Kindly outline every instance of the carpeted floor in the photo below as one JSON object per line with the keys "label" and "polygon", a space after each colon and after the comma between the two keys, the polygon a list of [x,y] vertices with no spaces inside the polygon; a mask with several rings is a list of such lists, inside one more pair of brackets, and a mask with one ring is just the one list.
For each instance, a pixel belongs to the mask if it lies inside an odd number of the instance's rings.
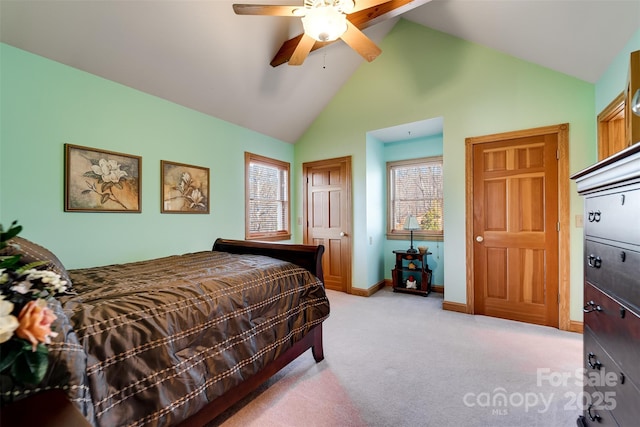
{"label": "carpeted floor", "polygon": [[442,310],[442,295],[433,293],[427,297],[394,293],[387,288],[368,298],[328,291],[332,314],[325,324],[325,360],[317,365],[309,351],[280,372],[264,386],[219,417],[211,426],[307,427],[372,426],[538,426],[542,427],[574,426],[580,411],[578,399],[582,390],[582,335],[550,328],[482,316],[472,316]]}

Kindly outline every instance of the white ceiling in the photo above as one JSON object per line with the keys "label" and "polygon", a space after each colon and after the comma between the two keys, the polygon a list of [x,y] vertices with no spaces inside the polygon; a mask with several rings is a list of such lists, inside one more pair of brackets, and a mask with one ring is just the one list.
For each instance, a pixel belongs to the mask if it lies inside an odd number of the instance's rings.
{"label": "white ceiling", "polygon": [[[295,143],[357,67],[369,65],[341,41],[315,52],[300,67],[282,66],[273,69],[269,63],[283,41],[300,33],[301,26],[298,18],[234,15],[232,8],[233,0],[0,0],[0,41],[14,46],[284,141]],[[495,49],[590,82],[595,82],[640,26],[640,0],[434,0],[402,15],[406,19]],[[375,25],[364,32],[379,44],[399,18],[395,18]],[[302,0],[250,0],[246,3],[279,4],[302,4]]]}

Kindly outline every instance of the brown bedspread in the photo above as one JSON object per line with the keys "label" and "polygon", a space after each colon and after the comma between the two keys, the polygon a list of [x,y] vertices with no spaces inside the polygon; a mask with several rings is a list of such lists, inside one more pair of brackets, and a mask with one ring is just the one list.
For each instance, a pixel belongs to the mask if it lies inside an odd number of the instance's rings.
{"label": "brown bedspread", "polygon": [[59,337],[50,346],[50,354],[61,361],[53,367],[49,383],[58,384],[68,378],[70,396],[91,422],[98,426],[172,425],[195,413],[207,403],[252,375],[287,349],[313,327],[323,321],[329,314],[329,305],[321,282],[309,272],[295,265],[268,257],[209,251],[140,262],[69,271],[78,295],[62,297],[57,308]]}

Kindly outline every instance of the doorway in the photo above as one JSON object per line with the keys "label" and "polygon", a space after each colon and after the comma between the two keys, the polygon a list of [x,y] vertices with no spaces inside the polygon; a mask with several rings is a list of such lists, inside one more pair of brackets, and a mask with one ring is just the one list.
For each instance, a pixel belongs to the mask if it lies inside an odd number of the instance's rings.
{"label": "doorway", "polygon": [[552,126],[466,139],[467,188],[467,310],[472,313],[504,318],[555,327],[569,330],[569,229],[568,124]]}
{"label": "doorway", "polygon": [[325,249],[322,262],[325,286],[328,289],[351,293],[352,228],[351,221],[352,215],[351,178],[351,156],[313,162],[303,163],[303,240],[305,244],[324,245]]}

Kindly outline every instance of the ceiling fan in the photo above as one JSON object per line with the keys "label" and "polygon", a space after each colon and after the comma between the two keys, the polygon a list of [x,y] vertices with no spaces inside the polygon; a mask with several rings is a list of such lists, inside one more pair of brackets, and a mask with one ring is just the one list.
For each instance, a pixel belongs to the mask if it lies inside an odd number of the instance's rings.
{"label": "ceiling fan", "polygon": [[412,3],[423,4],[429,0],[416,1],[412,0],[304,0],[304,4],[299,6],[248,4],[234,4],[233,9],[237,15],[259,15],[297,17],[301,18],[304,30],[303,34],[286,42],[271,63],[274,67],[288,61],[288,65],[301,65],[312,50],[322,47],[340,38],[367,61],[372,62],[381,52],[380,48],[360,30],[376,22],[375,19],[385,15],[395,16],[399,13],[391,15],[390,12]]}

